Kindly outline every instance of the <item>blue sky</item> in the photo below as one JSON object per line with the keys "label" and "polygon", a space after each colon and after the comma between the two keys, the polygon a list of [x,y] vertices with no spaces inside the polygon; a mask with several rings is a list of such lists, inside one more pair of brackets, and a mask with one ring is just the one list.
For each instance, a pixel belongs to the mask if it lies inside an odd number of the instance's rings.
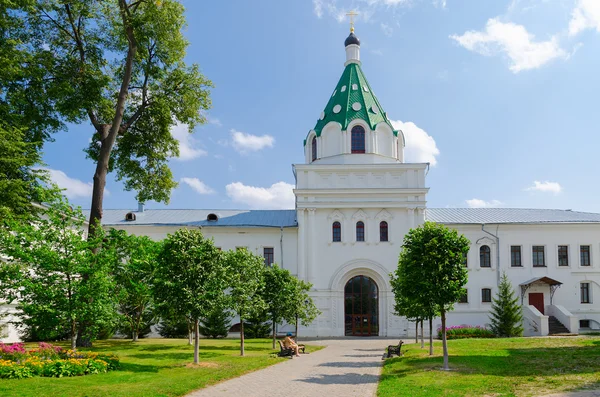
{"label": "blue sky", "polygon": [[[356,34],[360,38],[362,67],[373,90],[389,116],[406,133],[408,160],[432,162],[427,178],[429,207],[499,206],[504,207],[556,208],[600,212],[599,154],[600,142],[600,78],[600,0],[508,0],[504,1],[456,0],[259,0],[204,1],[186,0],[188,62],[199,64],[204,74],[214,82],[209,122],[188,135],[183,125],[172,131],[181,141],[182,157],[170,162],[179,187],[173,191],[169,208],[293,208],[291,163],[303,163],[303,139],[315,124],[341,74],[345,57],[343,42],[350,28],[345,13],[357,9]],[[94,166],[83,153],[93,130],[86,124],[70,126],[45,147],[44,159],[55,180],[64,188],[73,203],[89,209]],[[110,174],[104,208],[137,208],[134,192],[125,192]],[[163,204],[149,202],[147,208],[166,208]]]}

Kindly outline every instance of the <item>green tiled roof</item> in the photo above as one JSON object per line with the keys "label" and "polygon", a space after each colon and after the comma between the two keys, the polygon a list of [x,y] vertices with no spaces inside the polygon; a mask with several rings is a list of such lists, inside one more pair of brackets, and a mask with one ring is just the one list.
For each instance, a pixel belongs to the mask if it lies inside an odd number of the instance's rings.
{"label": "green tiled roof", "polygon": [[[361,119],[367,122],[371,129],[375,129],[376,125],[384,121],[393,131],[394,129],[387,116],[373,92],[367,80],[358,63],[349,63],[345,68],[343,73],[319,120],[314,128],[317,136],[320,136],[323,128],[330,122],[337,122],[342,126],[342,130],[346,130],[348,125],[352,120]],[[337,104],[339,107],[339,112],[335,112]],[[396,137],[398,132],[394,131]]]}

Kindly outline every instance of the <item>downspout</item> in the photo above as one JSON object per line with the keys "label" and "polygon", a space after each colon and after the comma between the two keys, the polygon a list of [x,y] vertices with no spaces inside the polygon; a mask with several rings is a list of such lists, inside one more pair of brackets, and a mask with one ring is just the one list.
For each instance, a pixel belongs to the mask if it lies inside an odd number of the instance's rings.
{"label": "downspout", "polygon": [[497,260],[497,284],[499,287],[500,283],[500,246],[499,242],[500,240],[497,234],[498,232],[499,225],[497,225],[496,234],[496,235],[489,232],[484,229],[485,225],[486,224],[481,224],[482,231],[487,234],[495,238],[496,242]]}
{"label": "downspout", "polygon": [[281,261],[281,267],[283,270],[284,266],[284,262],[283,247],[283,226],[281,226],[280,229],[280,243]]}

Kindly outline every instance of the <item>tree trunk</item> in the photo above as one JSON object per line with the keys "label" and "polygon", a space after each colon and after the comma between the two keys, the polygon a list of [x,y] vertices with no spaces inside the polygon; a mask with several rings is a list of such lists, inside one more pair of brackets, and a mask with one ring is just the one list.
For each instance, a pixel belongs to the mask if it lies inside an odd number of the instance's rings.
{"label": "tree trunk", "polygon": [[132,342],[137,342],[138,340],[138,331],[134,329],[133,332]]}
{"label": "tree trunk", "polygon": [[194,329],[195,334],[194,341],[194,364],[198,364],[199,362],[199,320],[197,317],[194,322]]}
{"label": "tree trunk", "polygon": [[276,349],[276,328],[275,317],[273,317],[272,326],[272,348],[275,349]]}
{"label": "tree trunk", "polygon": [[447,345],[446,334],[446,319],[445,312],[443,309],[441,312],[442,329],[442,333],[443,355],[443,362],[444,366],[443,369],[445,370],[449,370],[448,355]]}
{"label": "tree trunk", "polygon": [[415,323],[415,343],[418,343],[418,330],[419,320],[417,319]]}
{"label": "tree trunk", "polygon": [[76,345],[77,335],[76,324],[75,320],[72,320],[71,329],[71,350],[76,351]]}
{"label": "tree trunk", "polygon": [[433,354],[433,332],[432,334],[433,326],[433,319],[431,316],[429,319],[429,334],[430,332],[429,339],[429,355],[432,356]]}
{"label": "tree trunk", "polygon": [[244,321],[242,317],[240,315],[240,355],[243,356],[244,356]]}
{"label": "tree trunk", "polygon": [[424,336],[423,321],[425,320],[421,319],[420,323],[421,335],[421,349],[425,348],[424,347]]}
{"label": "tree trunk", "polygon": [[186,320],[188,327],[188,344],[191,346],[193,343],[193,326],[192,322],[188,319]]}

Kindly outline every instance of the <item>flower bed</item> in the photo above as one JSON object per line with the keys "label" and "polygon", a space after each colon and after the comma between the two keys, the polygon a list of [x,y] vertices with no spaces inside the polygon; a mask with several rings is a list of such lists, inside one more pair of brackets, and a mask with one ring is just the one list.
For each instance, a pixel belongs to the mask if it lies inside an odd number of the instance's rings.
{"label": "flower bed", "polygon": [[61,377],[78,376],[90,374],[104,373],[108,371],[118,369],[119,363],[119,358],[113,354],[64,350],[60,347],[41,342],[38,348],[26,350],[23,343],[15,343],[11,345],[0,344],[0,378],[14,378],[19,379],[37,376],[50,377]]}
{"label": "flower bed", "polygon": [[[474,326],[462,325],[460,326],[455,326],[446,328],[446,336],[448,340],[453,339],[478,338],[493,338],[495,337],[494,333],[490,330],[480,326]],[[441,340],[442,335],[442,331],[441,327],[437,329],[438,336]]]}

